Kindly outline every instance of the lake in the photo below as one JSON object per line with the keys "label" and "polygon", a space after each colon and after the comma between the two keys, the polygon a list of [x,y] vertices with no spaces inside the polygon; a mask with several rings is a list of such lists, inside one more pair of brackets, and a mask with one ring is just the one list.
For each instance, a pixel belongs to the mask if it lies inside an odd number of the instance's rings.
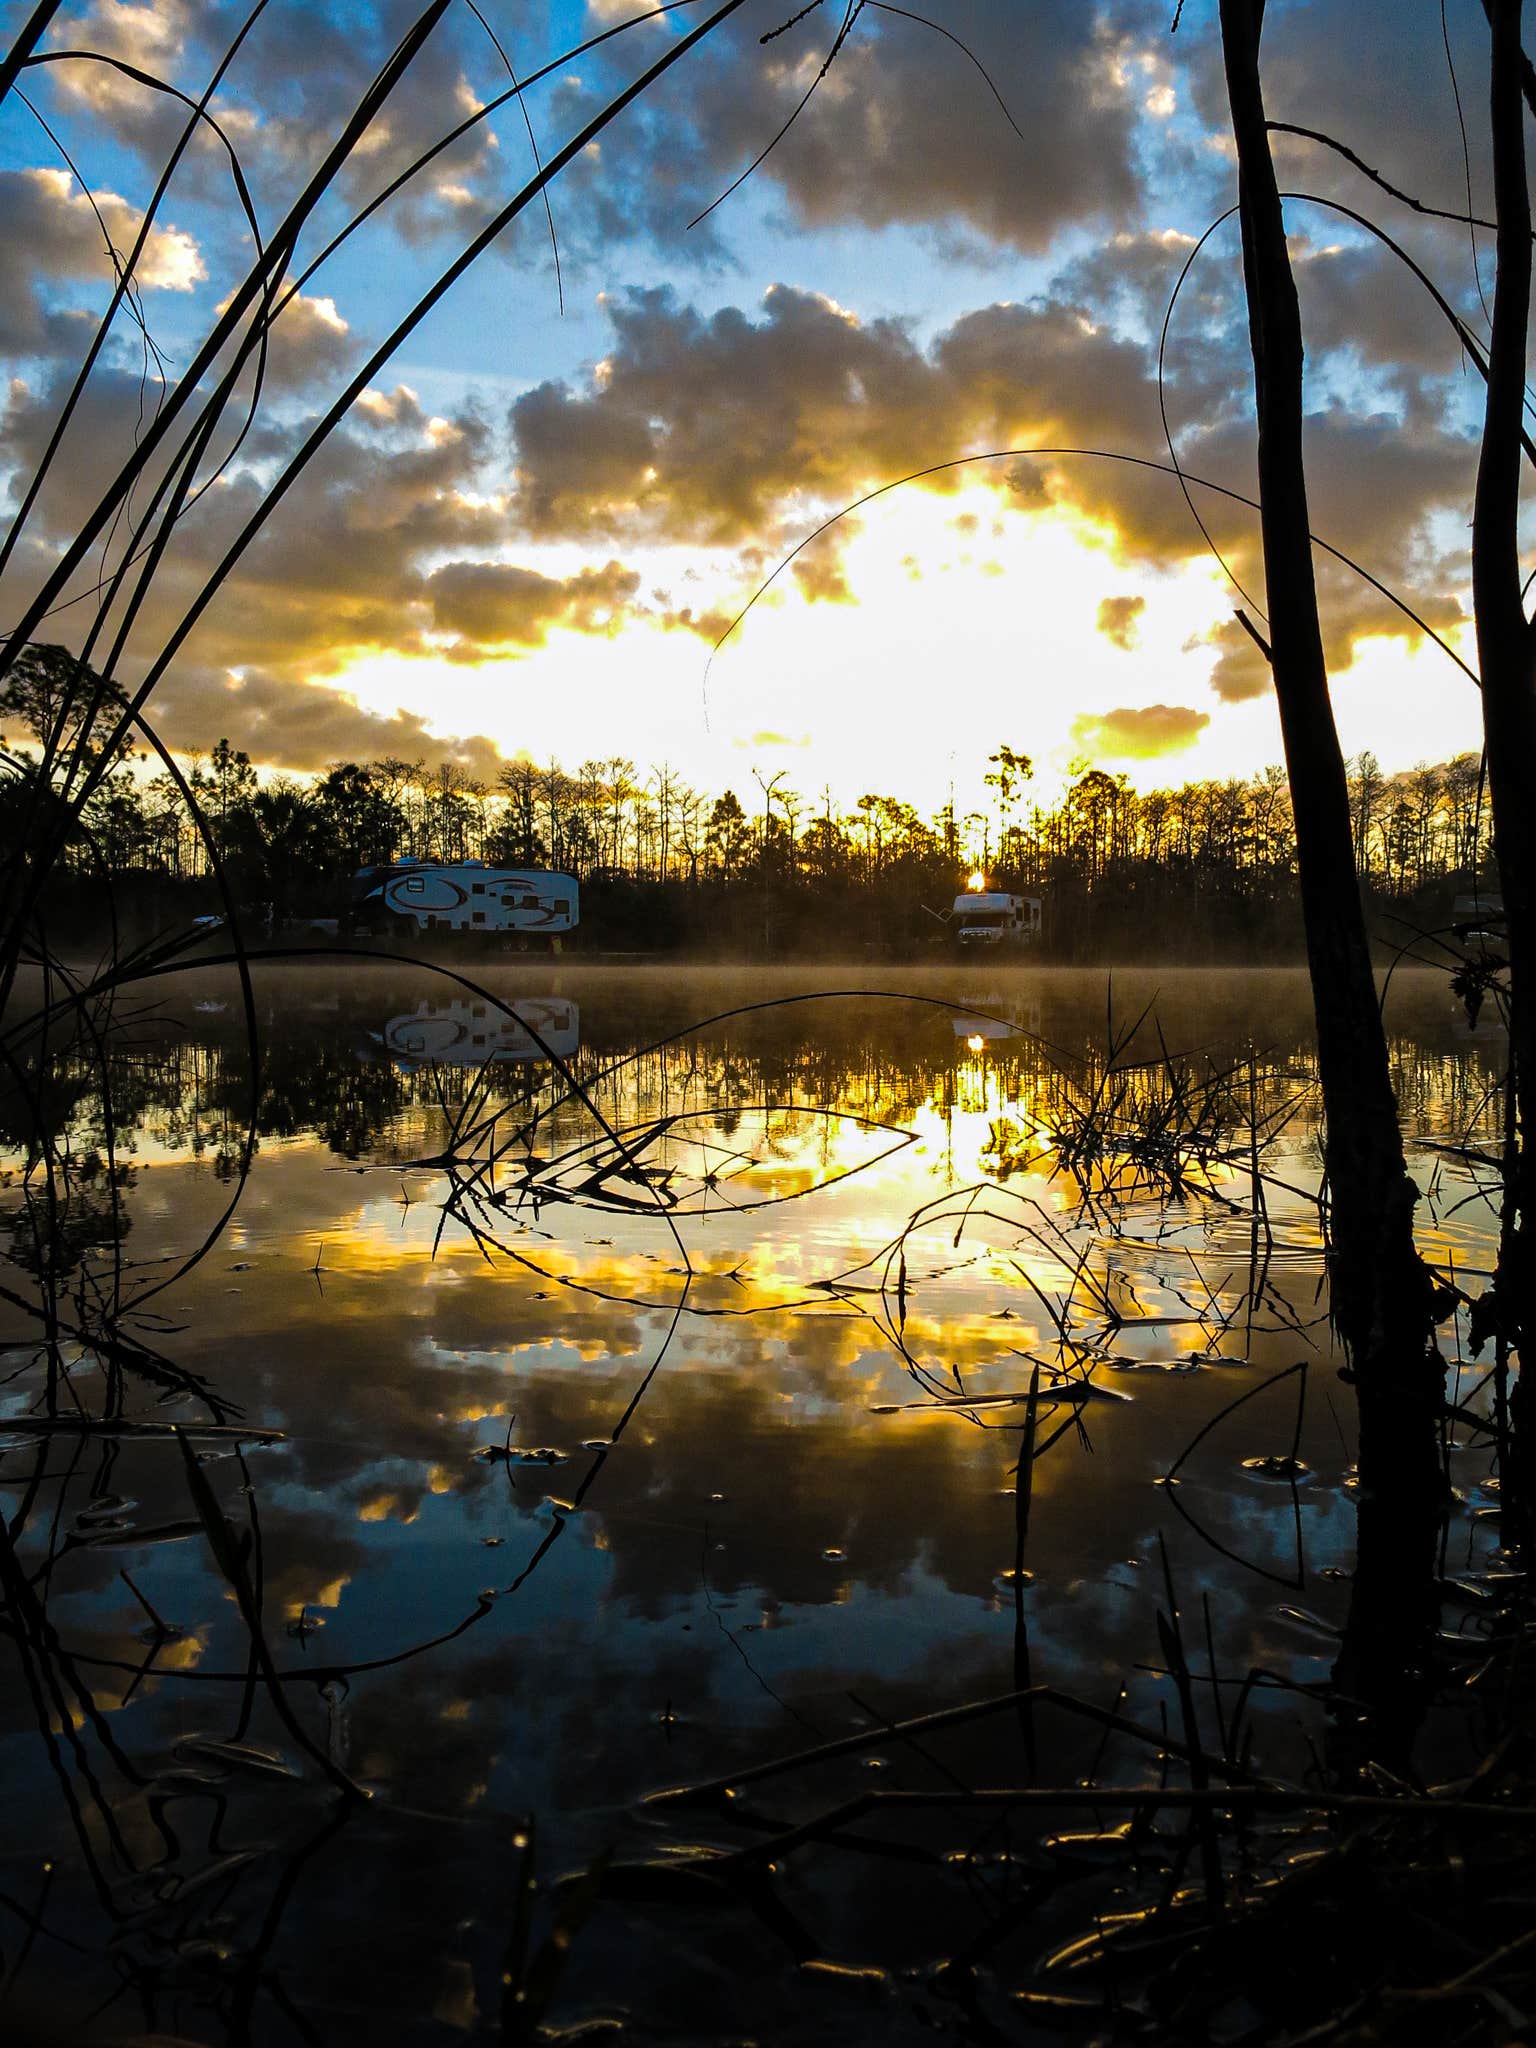
{"label": "lake", "polygon": [[[1331,1351],[1315,1199],[1320,1171],[1307,987],[1300,973],[1083,974],[976,963],[916,972],[582,968],[579,962],[339,969],[320,962],[255,970],[255,1083],[238,984],[212,968],[124,993],[109,1048],[64,1042],[44,1100],[5,1099],[0,1493],[15,1536],[7,1603],[32,1623],[0,1647],[5,1827],[0,1848],[0,1945],[41,2011],[207,2042],[439,2043],[517,2035],[516,1999],[572,2039],[824,2042],[969,2039],[931,1974],[1041,1866],[1041,1839],[1097,1823],[887,1795],[1143,1782],[1148,1751],[1104,1718],[1178,1729],[1156,1618],[1172,1584],[1211,1735],[1241,1708],[1270,1767],[1305,1774],[1349,1593],[1355,1490],[1352,1401]],[[1498,1221],[1487,1168],[1504,1041],[1458,1016],[1442,978],[1395,975],[1386,1017],[1425,1250],[1446,1272],[1487,1273]],[[1070,1697],[845,1749],[699,1810],[647,1803],[649,1795],[1042,1683]],[[1448,1574],[1498,1568],[1489,1453],[1456,1449]],[[842,1844],[789,1845],[736,1884],[710,1883],[706,1858],[876,1791],[882,1797]],[[1020,1910],[987,1958],[998,1979],[1072,1932],[1068,1910]],[[68,1153],[68,1183],[27,1169],[39,1122]],[[563,1916],[569,1955],[546,2008],[539,1946]],[[1489,1393],[1446,1331],[1455,1391],[1477,1413]],[[611,1856],[602,1899],[559,1881]]]}

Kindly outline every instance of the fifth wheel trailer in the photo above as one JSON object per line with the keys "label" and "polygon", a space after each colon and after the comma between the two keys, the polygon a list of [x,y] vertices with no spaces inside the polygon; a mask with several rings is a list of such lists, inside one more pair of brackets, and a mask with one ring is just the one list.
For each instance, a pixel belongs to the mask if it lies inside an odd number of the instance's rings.
{"label": "fifth wheel trailer", "polygon": [[382,935],[440,932],[488,935],[519,940],[544,939],[556,947],[561,937],[574,929],[579,919],[579,890],[574,877],[549,871],[492,866],[480,861],[441,863],[419,861],[363,869],[354,878],[351,922],[355,932]]}

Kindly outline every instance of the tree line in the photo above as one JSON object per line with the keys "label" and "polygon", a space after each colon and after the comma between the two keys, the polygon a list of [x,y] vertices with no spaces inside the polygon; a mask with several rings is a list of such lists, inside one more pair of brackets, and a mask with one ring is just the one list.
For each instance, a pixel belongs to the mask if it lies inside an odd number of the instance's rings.
{"label": "tree line", "polygon": [[[1124,775],[1084,767],[1053,802],[1031,797],[1032,760],[1006,744],[990,755],[982,808],[925,815],[900,796],[868,792],[850,806],[755,771],[748,796],[700,791],[668,765],[641,771],[627,758],[509,762],[494,785],[473,780],[454,764],[392,758],[339,762],[314,778],[260,777],[247,755],[225,739],[178,778],[150,766],[121,739],[69,842],[59,879],[85,901],[103,873],[119,892],[164,906],[202,896],[219,861],[240,903],[270,925],[342,913],[355,870],[405,859],[550,867],[583,884],[589,937],[634,948],[729,945],[749,951],[910,950],[944,938],[940,919],[969,871],[982,870],[990,886],[1045,898],[1048,948],[1054,957],[1278,957],[1298,950],[1296,823],[1284,769],[1138,792]],[[1478,755],[1388,774],[1368,752],[1347,764],[1357,874],[1377,907],[1417,923],[1445,922],[1453,897],[1489,874],[1489,813]],[[34,647],[1,696],[0,816],[20,828],[42,772],[34,745],[47,739],[74,657]],[[91,732],[79,731],[65,753],[91,755]]]}

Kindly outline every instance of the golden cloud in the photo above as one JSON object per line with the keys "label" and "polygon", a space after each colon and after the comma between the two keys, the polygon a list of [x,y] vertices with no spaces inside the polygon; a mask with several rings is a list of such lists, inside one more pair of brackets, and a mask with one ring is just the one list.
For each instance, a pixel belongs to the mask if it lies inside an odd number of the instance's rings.
{"label": "golden cloud", "polygon": [[1096,618],[1097,630],[1115,646],[1125,651],[1132,651],[1139,642],[1138,622],[1146,608],[1146,598],[1140,595],[1108,596],[1099,603]]}
{"label": "golden cloud", "polygon": [[[509,517],[530,539],[697,545],[738,552],[741,573],[756,574],[749,552],[781,557],[824,510],[966,451],[1038,446],[1042,453],[924,477],[922,487],[942,492],[981,478],[1025,511],[1061,510],[1097,525],[1118,560],[1163,566],[1207,554],[1208,543],[1166,470],[1155,353],[1066,299],[997,304],[963,315],[924,349],[898,320],[862,321],[822,295],[775,285],[754,317],[732,306],[706,316],[663,287],[608,302],[613,341],[589,376],[530,389],[510,409],[517,482]],[[1459,612],[1451,590],[1462,569],[1428,538],[1433,515],[1466,502],[1472,481],[1470,446],[1450,421],[1423,409],[1410,436],[1392,412],[1351,412],[1337,402],[1309,422],[1310,495],[1316,532],[1353,555],[1433,622]],[[1175,355],[1165,384],[1183,463],[1191,473],[1251,498],[1255,487],[1253,433],[1242,396],[1249,373],[1241,324],[1228,322],[1221,339]],[[1251,505],[1193,485],[1206,530],[1256,607],[1263,605],[1258,523]],[[1350,570],[1319,569],[1326,601],[1339,604],[1334,646],[1366,630],[1418,632]],[[795,565],[806,596],[837,595],[829,564],[854,529],[851,520],[818,546],[816,567]],[[1171,281],[1186,250],[1183,241],[1149,236],[1141,256]],[[1111,598],[1101,630],[1130,632],[1129,602]]]}
{"label": "golden cloud", "polygon": [[1101,714],[1086,714],[1073,721],[1072,738],[1086,752],[1097,759],[1149,759],[1190,747],[1210,723],[1210,714],[1187,707],[1157,704],[1141,707],[1120,707]]}
{"label": "golden cloud", "polygon": [[488,648],[528,649],[543,645],[551,629],[561,627],[587,634],[613,634],[639,590],[640,576],[613,559],[600,569],[585,569],[566,579],[552,577],[510,563],[456,562],[434,572],[426,581],[436,629],[455,636],[457,646],[475,660]]}

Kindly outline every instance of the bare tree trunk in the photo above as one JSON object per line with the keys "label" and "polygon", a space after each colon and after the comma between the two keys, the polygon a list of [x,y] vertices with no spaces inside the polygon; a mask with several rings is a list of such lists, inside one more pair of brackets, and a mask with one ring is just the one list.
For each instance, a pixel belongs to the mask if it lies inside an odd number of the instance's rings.
{"label": "bare tree trunk", "polygon": [[[1525,617],[1518,535],[1522,422],[1532,277],[1531,216],[1523,138],[1521,0],[1491,0],[1491,125],[1497,228],[1497,270],[1485,412],[1473,524],[1473,585],[1495,854],[1505,909],[1512,991],[1510,1045],[1517,1128],[1511,1222],[1501,1247],[1492,1321],[1503,1340],[1519,1346],[1524,1368],[1526,1331],[1531,1326],[1536,1195],[1536,990],[1531,985],[1533,933],[1533,866],[1536,862],[1536,634]],[[1530,1551],[1536,1541],[1536,1385],[1523,1368],[1511,1401],[1513,1428],[1503,1502],[1509,1534]]]}
{"label": "bare tree trunk", "polygon": [[1349,791],[1332,712],[1314,580],[1303,452],[1303,350],[1300,317],[1258,73],[1264,0],[1220,0],[1223,49],[1237,157],[1243,256],[1258,423],[1259,490],[1274,679],[1290,781],[1326,1127],[1332,1311],[1357,1385],[1362,1488],[1355,1597],[1337,1680],[1364,1710],[1366,1739],[1378,1750],[1398,1748],[1412,1729],[1399,1721],[1433,1625],[1432,1567],[1442,1485],[1436,1427],[1443,1397],[1441,1369],[1433,1345],[1433,1289],[1412,1242],[1416,1188],[1407,1176],[1353,853]]}

